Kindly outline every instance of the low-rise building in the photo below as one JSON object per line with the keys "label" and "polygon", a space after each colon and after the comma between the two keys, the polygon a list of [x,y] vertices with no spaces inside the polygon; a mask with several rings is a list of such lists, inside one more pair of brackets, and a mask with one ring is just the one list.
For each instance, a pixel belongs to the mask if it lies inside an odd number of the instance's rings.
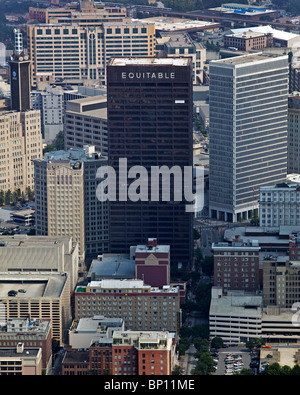
{"label": "low-rise building", "polygon": [[122,318],[113,318],[101,316],[97,316],[86,318],[82,318],[78,321],[73,321],[69,331],[69,345],[73,350],[78,349],[89,349],[93,342],[109,341],[112,337],[114,331],[119,330],[124,330],[125,323]]}
{"label": "low-rise building", "polygon": [[17,347],[6,349],[0,349],[0,376],[8,375],[12,376],[18,375],[18,376],[22,375],[23,376],[28,375],[33,376],[42,375],[42,352],[41,348],[25,348],[23,343],[18,343]]}
{"label": "low-rise building", "polygon": [[0,350],[8,350],[12,347],[17,347],[20,342],[24,345],[25,349],[41,348],[42,352],[42,369],[48,374],[52,367],[52,335],[51,324],[49,320],[45,320],[24,318],[18,318],[12,319],[11,317],[4,325],[0,325]]}

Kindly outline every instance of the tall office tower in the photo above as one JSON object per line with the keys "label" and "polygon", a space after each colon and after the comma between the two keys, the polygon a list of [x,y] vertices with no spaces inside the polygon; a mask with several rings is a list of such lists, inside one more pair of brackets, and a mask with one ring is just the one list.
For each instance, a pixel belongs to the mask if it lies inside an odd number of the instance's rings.
{"label": "tall office tower", "polygon": [[82,262],[87,254],[96,254],[108,251],[108,208],[96,197],[96,173],[99,167],[107,164],[107,158],[102,157],[93,151],[92,147],[86,147],[82,149],[71,149],[67,151],[58,151],[45,154],[44,158],[34,161],[35,171],[36,209],[35,211],[36,231],[37,235],[62,236],[72,236],[74,241],[78,243],[79,249],[79,256]]}
{"label": "tall office tower", "polygon": [[39,110],[30,110],[29,69],[29,60],[23,58],[21,35],[19,31],[15,31],[15,36],[16,42],[14,54],[9,62],[11,79],[11,109],[4,108],[0,112],[1,155],[0,156],[0,189],[4,191],[14,191],[19,190],[26,195],[27,187],[34,188],[34,167],[31,160],[42,157],[42,140],[40,116]]}
{"label": "tall office tower", "polygon": [[46,78],[50,80],[63,79],[69,82],[83,80],[95,80],[105,85],[106,79],[106,65],[111,56],[155,56],[155,27],[154,23],[145,24],[137,21],[127,22],[115,22],[109,21],[92,26],[78,23],[66,24],[44,24],[28,26],[28,46],[31,59],[31,82],[33,86]]}
{"label": "tall office tower", "polygon": [[247,55],[210,62],[210,141],[209,208],[211,217],[233,222],[249,218],[258,207],[259,189],[261,185],[271,185],[285,181],[287,169],[287,114],[288,92],[288,57],[261,53]]}
{"label": "tall office tower", "polygon": [[288,169],[288,175],[293,173],[300,174],[300,93],[294,93],[289,96],[288,101]]}
{"label": "tall office tower", "polygon": [[[126,181],[119,189],[117,184],[116,200],[110,203],[110,234],[111,252],[127,253],[131,245],[143,244],[149,238],[155,237],[160,245],[170,245],[171,255],[171,263],[179,263],[186,264],[191,261],[192,241],[192,214],[186,211],[186,202],[182,192],[182,201],[175,201],[172,188],[174,181],[170,179],[170,201],[163,201],[161,193],[156,202],[151,195],[153,189],[150,184],[152,166],[171,168],[178,165],[183,175],[183,167],[193,166],[192,135],[192,63],[190,58],[112,58],[107,66],[108,142],[109,162],[116,172],[117,178],[125,169],[119,167],[119,159],[126,158],[128,172],[134,166],[139,165],[146,169],[149,181],[145,188],[149,198],[137,200],[120,196],[128,186]],[[160,193],[165,185],[159,185]]]}
{"label": "tall office tower", "polygon": [[15,38],[15,49],[9,61],[10,69],[11,100],[11,110],[22,111],[30,110],[31,107],[30,102],[30,65],[31,63],[28,56],[24,54],[23,50],[22,41],[22,37],[21,32],[17,29],[14,30]]}

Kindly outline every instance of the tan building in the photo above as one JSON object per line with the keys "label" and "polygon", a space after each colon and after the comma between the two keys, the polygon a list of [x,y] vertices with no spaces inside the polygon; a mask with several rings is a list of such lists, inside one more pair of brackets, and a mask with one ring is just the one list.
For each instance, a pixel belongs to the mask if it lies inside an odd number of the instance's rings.
{"label": "tan building", "polygon": [[26,187],[34,188],[34,166],[31,160],[42,157],[42,137],[40,123],[40,112],[37,110],[29,110],[20,112],[16,111],[0,111],[0,189],[6,191],[10,189],[13,192],[18,189],[22,192],[26,193]]}
{"label": "tan building", "polygon": [[126,18],[127,13],[126,8],[121,5],[117,7],[112,6],[108,6],[104,4],[94,4],[94,0],[83,0],[77,5],[70,3],[63,7],[52,7],[44,9],[43,8],[29,7],[29,18],[33,20],[38,20],[39,22],[52,24],[55,23],[69,23],[75,21],[79,23],[90,24],[100,23],[109,20],[120,21]]}
{"label": "tan building", "polygon": [[38,319],[51,321],[51,326],[53,338],[63,346],[65,333],[71,323],[71,305],[70,298],[71,294],[70,281],[70,275],[66,272],[46,272],[42,271],[37,271],[9,273],[1,271],[0,296],[1,301],[0,310],[0,322],[5,322],[12,318],[27,318],[29,315],[31,320]]}
{"label": "tan building", "polygon": [[84,171],[82,163],[75,161],[60,159],[51,160],[51,154],[48,158],[35,161],[35,180],[36,202],[36,231],[37,235],[59,236],[72,236],[74,241],[78,244],[80,261],[85,259],[85,237],[84,214]]}
{"label": "tan building", "polygon": [[284,308],[291,308],[293,304],[299,302],[300,292],[300,261],[290,261],[288,257],[283,256],[275,258],[272,260],[265,260],[263,263],[263,298],[265,306],[273,305]]}
{"label": "tan building", "polygon": [[259,32],[245,31],[246,32],[229,34],[224,35],[224,47],[227,48],[232,47],[236,48],[241,51],[259,50],[260,49],[273,46],[273,35],[270,33],[263,33]]}
{"label": "tan building", "polygon": [[143,280],[109,280],[104,279],[100,281],[92,281],[86,286],[77,286],[75,293],[75,320],[85,317],[91,317],[95,315],[100,315],[109,316],[115,318],[119,317],[125,319],[125,330],[165,330],[178,333],[180,327],[181,317],[179,287],[166,286],[161,289],[152,287],[144,284]]}
{"label": "tan building", "polygon": [[31,236],[21,234],[12,236],[0,236],[0,271],[12,273],[45,271],[52,272],[68,272],[70,277],[70,285],[72,290],[74,290],[78,280],[78,244],[74,243],[72,237],[66,236]]}
{"label": "tan building", "polygon": [[113,22],[109,21],[91,26],[86,24],[81,25],[77,22],[70,24],[44,24],[28,26],[28,46],[31,59],[31,83],[34,87],[39,81],[62,79],[69,81],[88,80],[99,80],[105,85],[106,64],[111,56],[127,56],[142,57],[155,56],[155,25],[138,22]]}
{"label": "tan building", "polygon": [[18,343],[17,347],[9,349],[0,349],[0,376],[4,376],[7,375],[12,376],[16,375],[20,376],[29,375],[31,376],[42,375],[42,348],[30,348],[24,347],[24,343]]}

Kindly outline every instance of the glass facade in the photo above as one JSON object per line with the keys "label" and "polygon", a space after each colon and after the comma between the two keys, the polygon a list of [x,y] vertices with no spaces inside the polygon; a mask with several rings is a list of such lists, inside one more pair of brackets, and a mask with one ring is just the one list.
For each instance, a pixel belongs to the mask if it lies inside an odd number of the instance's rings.
{"label": "glass facade", "polygon": [[[159,244],[166,244],[171,246],[171,262],[180,262],[184,264],[190,262],[192,247],[192,214],[186,212],[186,203],[183,196],[181,201],[174,201],[174,182],[170,181],[170,201],[162,201],[162,185],[160,185],[160,194],[159,201],[151,201],[151,171],[153,166],[166,166],[170,169],[174,166],[179,166],[183,173],[184,166],[193,166],[192,139],[192,71],[190,61],[184,66],[173,66],[172,59],[166,64],[153,63],[146,61],[144,65],[139,59],[136,64],[117,66],[112,60],[107,67],[108,86],[108,140],[110,165],[116,170],[117,180],[119,175],[119,158],[126,158],[128,171],[132,166],[140,165],[147,169],[148,177],[148,201],[118,201],[110,203],[110,239],[112,252],[123,252],[128,253],[131,246],[143,243],[150,237],[157,237]],[[164,76],[159,79],[148,77],[150,71],[156,75]],[[169,79],[172,73],[176,76],[173,80]]]}

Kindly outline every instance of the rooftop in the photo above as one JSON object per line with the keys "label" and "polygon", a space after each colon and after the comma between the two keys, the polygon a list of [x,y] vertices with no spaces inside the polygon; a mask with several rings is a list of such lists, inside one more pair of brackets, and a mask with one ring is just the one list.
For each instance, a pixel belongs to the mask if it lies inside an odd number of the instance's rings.
{"label": "rooftop", "polygon": [[[0,293],[0,299],[12,298],[17,299],[40,298],[44,297],[51,298],[60,297],[63,290],[66,284],[67,278],[67,273],[56,273],[56,274],[49,272],[45,273],[37,272],[17,272],[13,274],[5,272],[1,272]],[[8,292],[12,290],[17,291],[16,296],[8,296]]]}
{"label": "rooftop", "polygon": [[272,26],[268,25],[263,26],[251,27],[246,28],[232,29],[231,32],[235,34],[244,33],[246,32],[261,33],[265,34],[272,33],[274,39],[287,40],[293,39],[299,37],[300,39],[300,35],[293,33],[288,32],[272,28]]}
{"label": "rooftop", "polygon": [[210,64],[216,65],[219,64],[223,64],[235,66],[245,65],[258,62],[264,62],[282,58],[283,60],[284,58],[288,59],[288,55],[281,55],[269,53],[262,52],[260,53],[252,53],[244,55],[233,57],[211,61]]}
{"label": "rooftop", "polygon": [[190,58],[179,57],[177,58],[135,58],[125,57],[123,58],[111,58],[108,64],[111,66],[117,66],[136,65],[140,65],[155,66],[159,65],[182,66],[186,66],[190,64],[191,60]]}
{"label": "rooftop", "polygon": [[105,278],[109,277],[114,278],[134,278],[135,274],[135,261],[128,256],[124,255],[114,254],[104,254],[98,259],[94,259],[91,264],[87,278],[98,277],[96,276]]}

